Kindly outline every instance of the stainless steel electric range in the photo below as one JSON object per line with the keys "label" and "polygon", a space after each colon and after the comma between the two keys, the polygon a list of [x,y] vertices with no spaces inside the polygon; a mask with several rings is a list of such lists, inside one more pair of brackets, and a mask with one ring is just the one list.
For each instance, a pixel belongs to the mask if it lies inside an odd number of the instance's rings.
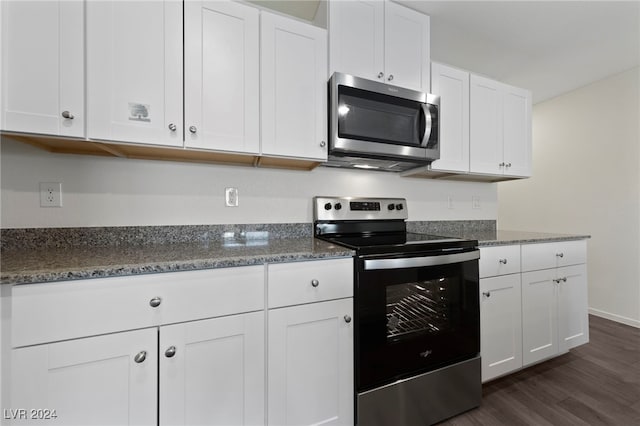
{"label": "stainless steel electric range", "polygon": [[355,376],[356,424],[372,426],[432,424],[478,406],[481,398],[478,249],[477,241],[412,233],[406,231],[407,205],[405,198],[384,198],[314,197],[314,224],[316,237],[355,250],[354,264]]}

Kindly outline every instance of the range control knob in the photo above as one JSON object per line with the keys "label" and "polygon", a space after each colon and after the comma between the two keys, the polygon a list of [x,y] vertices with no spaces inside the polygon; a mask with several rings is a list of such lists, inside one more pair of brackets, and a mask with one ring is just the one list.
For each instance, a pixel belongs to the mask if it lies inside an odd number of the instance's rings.
{"label": "range control knob", "polygon": [[395,205],[393,204],[389,204],[388,206],[388,210],[393,211],[395,209]]}
{"label": "range control knob", "polygon": [[332,206],[331,203],[327,203],[324,205],[324,209],[327,210],[331,210]]}
{"label": "range control knob", "polygon": [[334,206],[335,210],[341,210],[342,206],[341,203],[336,203]]}
{"label": "range control knob", "polygon": [[395,208],[397,209],[395,210],[403,210],[403,204],[396,204]]}

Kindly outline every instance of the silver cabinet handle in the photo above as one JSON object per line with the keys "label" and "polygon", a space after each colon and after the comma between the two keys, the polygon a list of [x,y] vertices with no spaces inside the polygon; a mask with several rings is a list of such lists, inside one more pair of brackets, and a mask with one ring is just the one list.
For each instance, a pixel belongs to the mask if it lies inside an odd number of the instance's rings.
{"label": "silver cabinet handle", "polygon": [[62,115],[63,118],[68,119],[74,119],[74,115],[72,114],[68,111],[63,111],[61,115]]}
{"label": "silver cabinet handle", "polygon": [[508,168],[512,166],[512,165],[510,162],[505,165],[507,168]]}
{"label": "silver cabinet handle", "polygon": [[326,142],[325,141],[321,141],[320,143],[320,147],[324,147],[326,146]]}
{"label": "silver cabinet handle", "polygon": [[558,280],[560,281],[561,280],[564,282],[568,281],[567,280],[567,278],[565,277],[562,278]]}
{"label": "silver cabinet handle", "polygon": [[161,303],[162,299],[159,297],[153,297],[149,302],[150,306],[154,308],[158,307]]}
{"label": "silver cabinet handle", "polygon": [[384,73],[383,72],[379,72],[378,77],[380,79],[384,77]]}
{"label": "silver cabinet handle", "polygon": [[141,363],[145,361],[147,353],[146,351],[141,351],[134,356],[134,361],[137,363]]}
{"label": "silver cabinet handle", "polygon": [[189,130],[192,134],[195,134],[197,131],[197,127],[195,126],[191,126],[190,125]]}
{"label": "silver cabinet handle", "polygon": [[317,279],[313,279],[311,282],[311,285],[314,287],[318,287],[319,285],[319,281]]}
{"label": "silver cabinet handle", "polygon": [[345,314],[344,319],[346,323],[350,323],[352,320],[351,316],[347,315],[346,316]]}
{"label": "silver cabinet handle", "polygon": [[505,264],[506,265],[508,263],[506,258],[504,259],[499,259],[499,263],[501,264]]}
{"label": "silver cabinet handle", "polygon": [[390,81],[392,81],[394,78],[395,77],[391,74],[389,75],[387,80]]}
{"label": "silver cabinet handle", "polygon": [[482,295],[488,298],[492,295],[491,294],[490,292],[483,292]]}
{"label": "silver cabinet handle", "polygon": [[176,353],[176,347],[174,346],[170,346],[165,352],[165,356],[168,358],[172,358]]}
{"label": "silver cabinet handle", "polygon": [[504,161],[503,163],[502,161],[500,164],[499,162],[499,167],[504,167],[505,165]]}
{"label": "silver cabinet handle", "polygon": [[561,252],[562,253],[557,253],[556,256],[560,258],[563,258],[564,254]]}
{"label": "silver cabinet handle", "polygon": [[171,123],[168,125],[169,131],[170,129],[173,133],[174,132],[177,130],[177,126],[173,123]]}

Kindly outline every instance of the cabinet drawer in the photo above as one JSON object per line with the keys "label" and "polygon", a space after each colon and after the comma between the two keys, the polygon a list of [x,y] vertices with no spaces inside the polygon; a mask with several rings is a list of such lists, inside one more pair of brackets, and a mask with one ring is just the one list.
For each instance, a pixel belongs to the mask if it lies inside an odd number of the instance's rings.
{"label": "cabinet drawer", "polygon": [[511,274],[520,272],[520,245],[505,246],[480,247],[479,274],[480,278],[502,275]]}
{"label": "cabinet drawer", "polygon": [[[12,309],[13,347],[24,346],[159,325],[259,310],[264,308],[264,266],[259,266],[244,267],[108,278],[41,284],[19,285],[12,288]],[[151,306],[153,298],[158,298],[161,303],[155,307]]]}
{"label": "cabinet drawer", "polygon": [[571,241],[550,243],[530,244],[522,245],[522,272],[586,263],[587,255],[586,240],[579,240],[577,241]]}
{"label": "cabinet drawer", "polygon": [[353,258],[337,259],[290,263],[272,264],[268,265],[268,307],[272,308],[342,298],[353,296]]}

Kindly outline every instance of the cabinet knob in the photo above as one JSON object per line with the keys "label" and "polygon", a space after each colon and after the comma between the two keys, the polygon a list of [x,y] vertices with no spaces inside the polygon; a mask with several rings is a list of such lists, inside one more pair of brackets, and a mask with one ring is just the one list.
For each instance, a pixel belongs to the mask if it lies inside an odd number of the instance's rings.
{"label": "cabinet knob", "polygon": [[502,259],[499,259],[499,263],[501,264],[505,264],[506,265],[508,263],[506,258]]}
{"label": "cabinet knob", "polygon": [[394,78],[395,77],[391,74],[390,74],[387,79],[388,81],[392,81]]}
{"label": "cabinet knob", "polygon": [[378,77],[380,79],[382,79],[384,77],[384,73],[383,72],[379,72]]}
{"label": "cabinet knob", "polygon": [[319,281],[317,279],[313,279],[311,282],[311,285],[314,287],[318,287],[319,285]]}
{"label": "cabinet knob", "polygon": [[161,303],[162,299],[159,297],[153,297],[149,302],[150,306],[154,308],[158,307]]}
{"label": "cabinet knob", "polygon": [[488,298],[491,296],[490,292],[483,292],[482,295]]}
{"label": "cabinet knob", "polygon": [[321,141],[320,143],[320,147],[324,147],[323,148],[326,146],[326,142],[325,141]]}
{"label": "cabinet knob", "polygon": [[173,123],[170,123],[168,126],[169,129],[173,132],[175,132],[177,130],[177,126]]}
{"label": "cabinet knob", "polygon": [[197,131],[197,127],[195,126],[191,126],[190,125],[189,130],[192,134],[195,134]]}
{"label": "cabinet knob", "polygon": [[68,111],[63,111],[61,115],[62,115],[63,118],[68,119],[74,119],[74,115],[72,114]]}
{"label": "cabinet knob", "polygon": [[559,280],[562,280],[564,282],[568,281],[567,280],[567,279],[568,278],[564,277]]}
{"label": "cabinet knob", "polygon": [[137,363],[141,363],[145,361],[147,353],[146,351],[141,351],[134,356],[134,361]]}
{"label": "cabinet knob", "polygon": [[168,358],[172,358],[176,353],[176,347],[174,346],[170,346],[165,352],[165,356]]}
{"label": "cabinet knob", "polygon": [[504,165],[508,168],[512,166],[512,164],[511,163],[507,163]]}
{"label": "cabinet knob", "polygon": [[350,323],[352,320],[351,316],[347,315],[346,316],[345,314],[344,319],[346,323]]}
{"label": "cabinet knob", "polygon": [[503,163],[502,161],[500,164],[499,162],[499,167],[504,167],[505,165],[504,161]]}
{"label": "cabinet knob", "polygon": [[562,253],[557,253],[556,256],[560,258],[563,258],[564,254],[561,252]]}

